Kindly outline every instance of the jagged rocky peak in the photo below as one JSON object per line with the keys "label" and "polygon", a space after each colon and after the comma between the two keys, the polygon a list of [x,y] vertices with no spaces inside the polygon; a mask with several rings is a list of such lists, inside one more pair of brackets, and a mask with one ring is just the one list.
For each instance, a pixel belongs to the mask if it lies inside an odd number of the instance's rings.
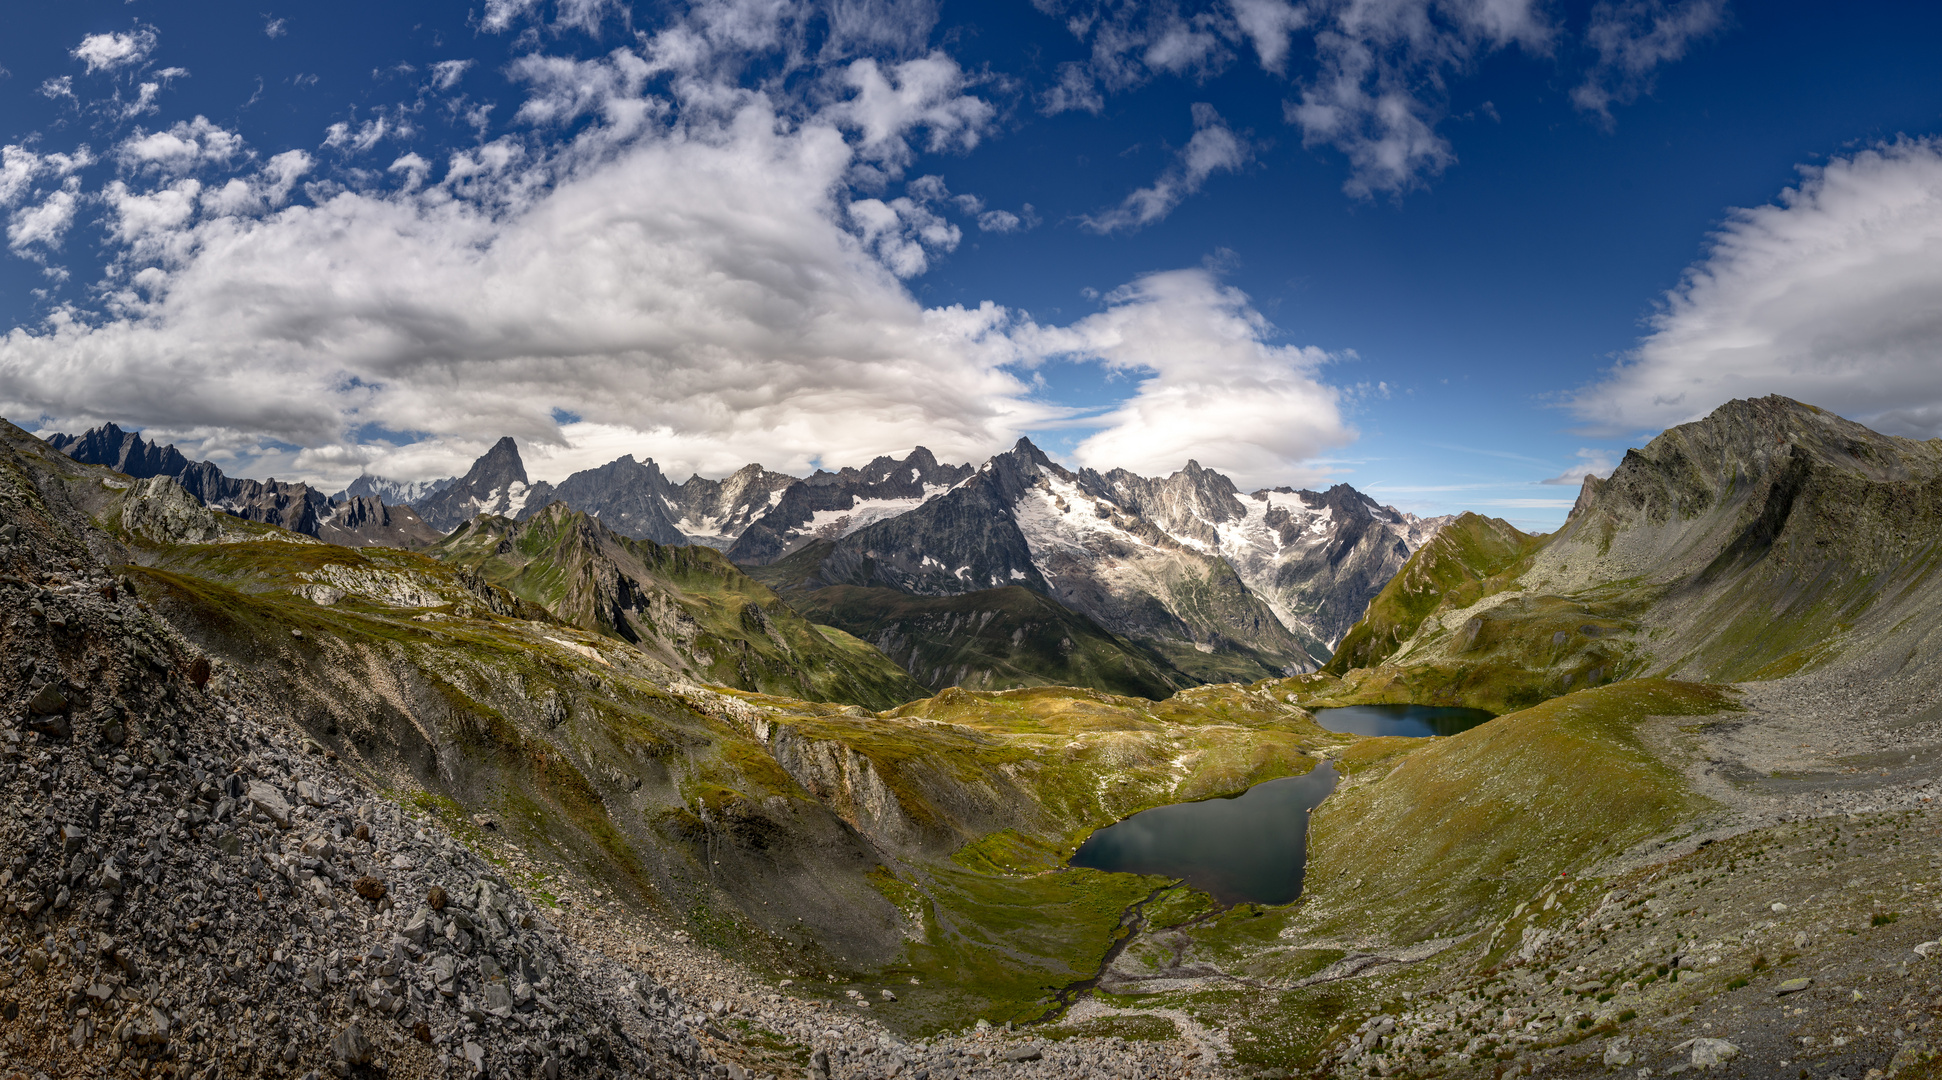
{"label": "jagged rocky peak", "polygon": [[1219,544],[1218,526],[1246,516],[1236,485],[1224,474],[1202,467],[1196,460],[1189,460],[1186,467],[1163,478],[1147,478],[1121,468],[1103,474],[1082,469],[1079,482],[1086,490],[1159,526],[1177,539],[1209,547]]}
{"label": "jagged rocky peak", "polygon": [[483,483],[496,488],[514,482],[528,484],[529,480],[514,437],[504,436],[476,462],[461,482],[476,486]]}
{"label": "jagged rocky peak", "polygon": [[786,489],[799,482],[796,477],[767,470],[758,464],[748,464],[722,480],[713,480],[694,474],[674,491],[673,504],[678,515],[677,526],[684,539],[676,542],[691,543],[723,549],[731,547],[749,526],[772,508]]}
{"label": "jagged rocky peak", "polygon": [[213,463],[189,460],[172,445],[160,446],[110,423],[78,436],[53,434],[45,443],[81,463],[108,466],[140,480],[165,475],[208,506],[245,519],[279,526],[314,537],[320,514],[328,500],[306,484],[229,478]]}
{"label": "jagged rocky peak", "polygon": [[1296,492],[1307,506],[1318,509],[1326,508],[1343,517],[1359,517],[1377,520],[1392,524],[1405,524],[1412,516],[1379,503],[1375,499],[1345,483],[1338,483],[1319,493],[1305,490]]}
{"label": "jagged rocky peak", "polygon": [[543,482],[533,485],[523,506],[513,514],[523,519],[537,513],[555,501],[596,516],[620,533],[635,538],[675,544],[686,542],[675,525],[672,501],[673,489],[654,460],[637,461],[629,454],[597,468],[576,472],[556,486]]}
{"label": "jagged rocky peak", "polygon": [[137,432],[125,431],[111,422],[78,435],[53,434],[45,440],[52,447],[83,463],[105,465],[136,479],[144,479],[155,476],[178,476],[191,464],[172,444],[165,446],[147,441]]}
{"label": "jagged rocky peak", "polygon": [[835,474],[821,471],[782,490],[772,505],[749,523],[728,550],[731,560],[747,565],[768,565],[816,540],[837,540],[875,522],[903,514],[946,492],[975,471],[970,465],[942,465],[927,448],[918,447],[901,460],[882,455],[861,469],[847,467]]}
{"label": "jagged rocky peak", "polygon": [[428,525],[443,534],[480,512],[513,516],[520,513],[531,499],[532,488],[515,440],[507,435],[499,440],[460,479],[416,504],[415,509]]}

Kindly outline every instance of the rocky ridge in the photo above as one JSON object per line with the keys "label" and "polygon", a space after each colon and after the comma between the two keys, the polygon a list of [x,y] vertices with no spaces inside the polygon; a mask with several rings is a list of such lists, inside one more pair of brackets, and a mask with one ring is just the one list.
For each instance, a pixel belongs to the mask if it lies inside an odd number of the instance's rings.
{"label": "rocky ridge", "polygon": [[[10,617],[0,627],[0,700],[6,701],[0,841],[0,1065],[61,1075],[104,1074],[115,1068],[196,1077],[311,1075],[763,1076],[866,1077],[1218,1075],[1203,1046],[1096,1038],[1019,1042],[987,1027],[910,1043],[871,1021],[860,989],[839,1004],[790,996],[651,923],[563,865],[533,860],[489,819],[456,822],[436,800],[403,807],[376,792],[372,775],[291,725],[288,693],[255,668],[209,657],[109,568],[115,544],[9,454],[0,470],[0,572]],[[880,1005],[897,993],[872,986]]]}
{"label": "rocky ridge", "polygon": [[1332,645],[1410,553],[1441,526],[1384,508],[1342,486],[1328,493],[1264,491],[1243,498],[1229,479],[1194,463],[1165,479],[1061,468],[1025,439],[947,491],[900,515],[837,538],[817,571],[801,580],[804,589],[830,585],[884,588],[916,596],[957,596],[1014,585],[1041,593],[1139,646],[1192,681],[1257,678],[1319,667]]}
{"label": "rocky ridge", "polygon": [[106,466],[135,479],[169,478],[205,505],[244,520],[282,527],[291,531],[346,546],[374,544],[403,547],[420,546],[438,537],[409,507],[385,504],[381,498],[363,495],[345,500],[330,500],[307,484],[230,478],[211,462],[191,462],[172,445],[163,446],[144,440],[140,434],[108,424],[78,436],[54,434],[45,439],[48,445],[83,463]]}
{"label": "rocky ridge", "polygon": [[730,558],[743,565],[768,565],[817,540],[834,541],[872,523],[905,514],[969,477],[975,470],[969,465],[941,465],[929,450],[921,446],[901,460],[880,456],[861,469],[845,468],[836,473],[821,471],[787,487],[772,507],[744,529],[727,550]]}

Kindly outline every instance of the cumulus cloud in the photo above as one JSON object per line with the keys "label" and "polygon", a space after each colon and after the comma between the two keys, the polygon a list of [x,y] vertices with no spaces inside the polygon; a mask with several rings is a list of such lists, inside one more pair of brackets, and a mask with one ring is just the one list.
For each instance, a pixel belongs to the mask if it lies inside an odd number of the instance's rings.
{"label": "cumulus cloud", "polygon": [[629,134],[650,105],[640,94],[651,71],[644,59],[629,49],[617,49],[608,56],[587,60],[532,54],[516,60],[508,69],[512,79],[529,87],[529,96],[515,116],[519,122],[538,125],[566,125],[592,111],[603,114],[614,134]]}
{"label": "cumulus cloud", "polygon": [[1155,184],[1130,193],[1117,208],[1083,218],[1083,225],[1094,232],[1107,233],[1140,227],[1166,217],[1183,200],[1196,192],[1213,172],[1237,170],[1253,158],[1251,146],[1227,126],[1211,105],[1197,102],[1192,108],[1196,132]]}
{"label": "cumulus cloud", "polygon": [[147,169],[169,174],[185,174],[207,165],[224,165],[247,155],[242,137],[198,115],[191,121],[177,123],[166,130],[147,133],[139,131],[124,141],[116,150],[116,156],[125,166],[135,169]]}
{"label": "cumulus cloud", "polygon": [[1559,475],[1539,481],[1544,485],[1563,485],[1574,486],[1581,485],[1588,475],[1602,479],[1609,476],[1618,465],[1611,451],[1581,448],[1577,452],[1578,462]]}
{"label": "cumulus cloud", "polygon": [[93,164],[95,159],[85,145],[72,153],[38,153],[17,144],[10,144],[0,148],[0,209],[11,208],[33,193],[36,180],[49,177],[64,179]]}
{"label": "cumulus cloud", "polygon": [[1593,430],[1632,434],[1699,418],[1729,399],[1778,393],[1817,405],[1892,433],[1921,437],[1942,437],[1942,382],[1936,378],[1942,350],[1942,141],[1903,139],[1803,170],[1803,180],[1770,205],[1735,211],[1650,322],[1651,332],[1604,380],[1576,394],[1570,405]]}
{"label": "cumulus cloud", "polygon": [[[615,0],[555,0],[550,27],[578,29],[590,33],[597,33],[602,22],[610,16],[624,13],[624,7]],[[501,33],[511,29],[517,23],[537,19],[544,6],[541,0],[487,0],[479,25],[488,32]]]}
{"label": "cumulus cloud", "polygon": [[87,35],[69,54],[84,63],[88,74],[100,71],[112,71],[138,65],[147,59],[158,44],[158,35],[154,27],[138,24],[128,33],[115,32]]}
{"label": "cumulus cloud", "polygon": [[287,35],[287,18],[274,18],[264,15],[265,23],[264,32],[266,36],[273,39]]}
{"label": "cumulus cloud", "polygon": [[977,221],[979,229],[986,232],[1010,233],[1019,231],[1027,226],[1019,215],[1003,210],[992,210],[978,214]]}
{"label": "cumulus cloud", "polygon": [[1576,107],[1598,115],[1609,127],[1612,121],[1610,110],[1614,104],[1627,104],[1650,90],[1653,73],[1663,65],[1682,59],[1692,44],[1718,31],[1725,21],[1725,0],[1624,0],[1620,3],[1602,2],[1594,7],[1585,40],[1598,53],[1598,61],[1571,95]]}
{"label": "cumulus cloud", "polygon": [[1331,147],[1343,154],[1351,167],[1344,189],[1358,197],[1403,191],[1440,172],[1456,159],[1452,147],[1435,129],[1445,114],[1445,86],[1451,77],[1469,69],[1479,56],[1511,46],[1548,56],[1559,32],[1538,0],[1449,3],[1436,0],[1308,0],[1219,0],[1196,10],[1183,3],[1111,3],[1104,0],[1034,0],[1042,11],[1062,17],[1072,33],[1091,47],[1088,59],[1063,64],[1039,103],[1046,113],[1102,110],[1106,96],[1167,74],[1205,79],[1233,60],[1235,48],[1252,49],[1261,67],[1277,75],[1285,74],[1298,32],[1312,40],[1316,62],[1313,73],[1297,79],[1298,96],[1284,102],[1284,119],[1301,130],[1305,146]]}
{"label": "cumulus cloud", "polygon": [[828,117],[858,133],[857,156],[898,177],[915,156],[909,137],[920,129],[927,131],[926,149],[932,152],[967,151],[978,145],[996,112],[993,105],[966,91],[966,78],[956,61],[939,52],[886,67],[871,59],[859,59],[848,66],[842,77],[853,95],[827,111]]}
{"label": "cumulus cloud", "polygon": [[[73,430],[106,420],[145,426],[232,467],[339,483],[363,470],[415,479],[453,473],[503,433],[519,438],[542,477],[632,454],[653,456],[673,471],[722,475],[751,460],[794,472],[927,445],[946,457],[973,461],[1072,411],[1043,401],[1026,375],[1053,355],[1106,364],[1139,380],[1137,393],[1085,446],[1162,448],[1126,462],[1155,470],[1188,457],[1281,482],[1301,476],[1289,463],[1348,437],[1314,351],[1280,347],[1245,297],[1199,272],[1144,278],[1113,294],[1104,311],[1070,328],[1046,327],[992,303],[925,307],[902,281],[957,245],[972,221],[995,233],[1034,225],[1035,213],[993,210],[928,175],[892,186],[923,152],[961,152],[983,139],[994,114],[953,60],[921,48],[860,63],[849,55],[788,87],[717,74],[740,42],[768,40],[794,64],[801,37],[753,0],[696,6],[676,27],[696,44],[678,67],[666,33],[592,61],[535,59],[508,72],[527,92],[522,127],[435,160],[402,151],[368,163],[349,188],[327,177],[305,185],[317,161],[300,149],[258,160],[240,139],[203,119],[131,136],[116,147],[117,178],[93,192],[56,185],[99,209],[109,264],[85,308],[63,307],[0,338],[0,410]],[[45,206],[57,165],[0,153],[12,210]],[[326,146],[372,150],[392,130],[383,115],[331,129]],[[408,445],[369,432],[414,432]]]}
{"label": "cumulus cloud", "polygon": [[379,116],[354,127],[351,123],[343,121],[335,122],[328,126],[322,146],[354,153],[360,153],[370,150],[388,134],[397,134],[387,117]]}
{"label": "cumulus cloud", "polygon": [[875,252],[884,265],[899,277],[912,277],[928,269],[929,251],[954,251],[961,238],[961,231],[922,202],[907,196],[885,202],[876,198],[852,201],[848,208],[851,219],[866,248]]}
{"label": "cumulus cloud", "polygon": [[71,182],[62,188],[51,193],[39,204],[21,209],[12,216],[7,231],[9,245],[17,254],[23,254],[35,244],[50,250],[58,250],[65,234],[73,221],[78,203],[78,182]]}
{"label": "cumulus cloud", "polygon": [[[117,181],[104,194],[129,286],[111,299],[122,317],[15,329],[0,345],[0,408],[12,415],[51,414],[81,423],[112,418],[174,430],[242,432],[311,448],[344,447],[357,426],[431,433],[463,455],[503,432],[537,445],[562,442],[554,408],[635,435],[633,448],[683,467],[725,472],[752,458],[800,470],[817,460],[852,461],[921,443],[965,459],[996,449],[1054,411],[1030,401],[1029,387],[1005,368],[1021,359],[1005,312],[995,307],[923,309],[853,227],[842,181],[856,157],[842,130],[828,123],[786,124],[759,93],[727,117],[644,133],[622,150],[565,163],[481,150],[454,158],[447,179],[421,192],[350,192],[256,217],[206,213],[204,184],[188,176],[145,190]],[[914,198],[909,213],[887,201],[900,231],[940,238]],[[526,193],[514,201],[454,197],[466,182]],[[687,447],[677,461],[662,446]]]}
{"label": "cumulus cloud", "polygon": [[1273,344],[1275,328],[1252,306],[1244,292],[1222,284],[1207,270],[1192,269],[1149,274],[1107,295],[1106,309],[1064,328],[1035,329],[1018,335],[1040,353],[1090,359],[1140,379],[1136,392],[1118,408],[1098,419],[1104,428],[1077,445],[1073,455],[1082,464],[1100,468],[1123,467],[1150,474],[1165,474],[1191,458],[1231,474],[1243,487],[1305,482],[1318,474],[1302,464],[1355,438],[1342,413],[1342,394],[1319,377],[1331,355],[1317,348]]}

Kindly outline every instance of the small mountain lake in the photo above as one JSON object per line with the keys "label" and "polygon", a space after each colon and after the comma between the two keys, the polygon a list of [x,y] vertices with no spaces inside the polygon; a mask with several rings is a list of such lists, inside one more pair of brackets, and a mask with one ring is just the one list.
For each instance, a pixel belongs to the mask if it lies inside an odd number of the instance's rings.
{"label": "small mountain lake", "polygon": [[1315,709],[1314,713],[1317,723],[1331,732],[1368,736],[1393,736],[1416,737],[1447,736],[1468,730],[1494,718],[1494,714],[1484,710],[1471,708],[1404,704],[1374,704]]}
{"label": "small mountain lake", "polygon": [[1181,878],[1224,903],[1287,904],[1299,896],[1304,874],[1308,813],[1335,788],[1339,774],[1325,761],[1305,775],[1262,782],[1235,796],[1151,808],[1091,834],[1069,861],[1071,866]]}

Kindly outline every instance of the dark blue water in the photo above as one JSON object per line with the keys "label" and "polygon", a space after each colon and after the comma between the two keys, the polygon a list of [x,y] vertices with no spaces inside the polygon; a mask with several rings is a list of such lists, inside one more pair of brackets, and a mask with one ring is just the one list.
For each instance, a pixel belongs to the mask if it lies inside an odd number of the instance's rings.
{"label": "dark blue water", "polygon": [[1339,777],[1330,765],[1323,762],[1306,775],[1259,783],[1238,796],[1164,806],[1145,811],[1092,833],[1070,860],[1070,865],[1112,871],[1177,877],[1227,903],[1287,904],[1300,894],[1304,873],[1308,813],[1332,791]]}
{"label": "dark blue water", "polygon": [[1313,710],[1317,723],[1331,732],[1369,736],[1398,736],[1415,737],[1446,736],[1469,730],[1495,717],[1488,711],[1470,708],[1400,704],[1376,704],[1319,709]]}

